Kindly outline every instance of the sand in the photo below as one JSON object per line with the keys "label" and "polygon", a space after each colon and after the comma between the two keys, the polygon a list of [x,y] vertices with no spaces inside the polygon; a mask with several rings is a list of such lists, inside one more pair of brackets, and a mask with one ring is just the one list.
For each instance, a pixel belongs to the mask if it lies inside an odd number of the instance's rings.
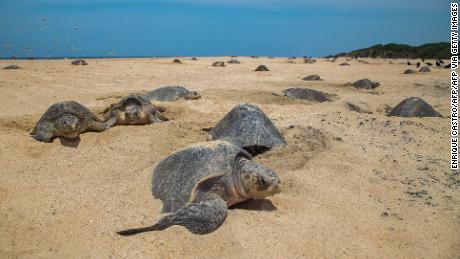
{"label": "sand", "polygon": [[[171,59],[90,59],[87,66],[71,66],[69,60],[34,60],[0,61],[0,67],[12,64],[22,66],[22,70],[0,70],[0,253],[2,258],[166,258],[207,257],[260,258],[319,257],[460,258],[460,178],[449,170],[449,118],[411,118],[385,117],[385,110],[409,96],[420,96],[445,116],[449,115],[449,69],[434,69],[429,73],[404,75],[405,60],[369,60],[369,65],[350,60],[351,66],[339,66],[345,59],[332,63],[322,59],[313,64],[288,64],[286,58],[238,58],[242,64],[229,64],[225,67],[211,67],[214,61],[231,59],[230,58],[199,58],[198,62],[182,57],[183,64],[173,64]],[[283,183],[282,193],[266,200],[246,202],[231,209],[225,222],[217,231],[204,236],[194,235],[182,227],[176,226],[160,232],[152,232],[129,237],[118,236],[114,231],[153,224],[160,218],[161,201],[153,199],[150,190],[151,173],[156,163],[173,151],[201,141],[207,141],[209,135],[201,129],[213,127],[233,106],[246,101],[259,106],[282,132],[289,145],[268,152],[254,159],[276,170]],[[120,126],[101,133],[84,133],[77,148],[63,146],[58,139],[51,143],[40,143],[31,138],[28,132],[51,104],[62,100],[76,100],[98,113],[127,94],[148,91],[164,85],[180,85],[201,92],[201,100],[153,103],[166,108],[165,115],[172,121],[148,126]],[[289,87],[306,87],[338,95],[335,101],[322,103],[294,100],[274,95]],[[343,84],[363,78],[380,82],[381,86],[373,90],[360,90]],[[347,109],[346,102],[358,104],[373,113],[360,113]],[[300,79],[311,74],[319,74],[325,81],[305,82]],[[270,72],[253,72],[259,64],[266,64]]]}

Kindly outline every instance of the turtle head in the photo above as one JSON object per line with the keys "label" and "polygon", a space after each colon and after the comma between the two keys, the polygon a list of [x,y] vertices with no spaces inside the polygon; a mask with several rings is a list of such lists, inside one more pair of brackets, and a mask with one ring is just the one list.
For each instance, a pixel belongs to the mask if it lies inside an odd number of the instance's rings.
{"label": "turtle head", "polygon": [[244,159],[240,159],[240,173],[239,177],[241,184],[241,186],[246,196],[250,198],[264,198],[279,193],[281,190],[281,182],[278,176],[275,171],[262,165],[250,160]]}
{"label": "turtle head", "polygon": [[65,113],[57,119],[56,124],[57,128],[63,132],[64,133],[70,133],[75,131],[79,129],[80,125],[80,123],[79,119],[76,115],[69,113]]}
{"label": "turtle head", "polygon": [[128,122],[135,121],[139,120],[141,116],[141,108],[139,105],[135,104],[130,104],[126,106],[124,110],[125,112],[125,116],[128,121]]}
{"label": "turtle head", "polygon": [[196,100],[201,98],[201,96],[198,92],[194,91],[190,91],[183,97],[187,100]]}

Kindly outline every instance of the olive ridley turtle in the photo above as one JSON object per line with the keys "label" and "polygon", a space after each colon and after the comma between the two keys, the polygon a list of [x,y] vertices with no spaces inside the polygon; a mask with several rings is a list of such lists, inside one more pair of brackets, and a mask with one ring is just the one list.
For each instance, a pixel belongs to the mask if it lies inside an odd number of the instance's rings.
{"label": "olive ridley turtle", "polygon": [[260,65],[254,70],[257,71],[269,71],[269,69],[264,65]]}
{"label": "olive ridley turtle", "polygon": [[332,97],[336,95],[329,94],[315,90],[306,88],[289,88],[284,90],[283,89],[283,94],[287,97],[295,99],[301,99],[311,101],[320,102],[331,101],[331,97]]}
{"label": "olive ridley turtle", "polygon": [[198,92],[194,91],[190,91],[184,87],[182,86],[165,86],[146,93],[143,97],[149,101],[153,100],[158,101],[175,101],[182,98],[186,100],[195,100],[201,98],[201,96]]}
{"label": "olive ridley turtle", "polygon": [[287,144],[279,131],[267,116],[257,106],[249,104],[240,104],[233,108],[223,119],[219,121],[215,127],[210,130],[210,134],[213,140],[225,140],[233,143],[241,147],[253,155],[261,154],[277,145]]}
{"label": "olive ridley turtle", "polygon": [[162,122],[169,120],[161,114],[150,102],[141,96],[132,94],[125,97],[117,103],[112,105],[104,111],[105,118],[105,122],[109,128],[115,125],[142,125]]}
{"label": "olive ridley turtle", "polygon": [[247,152],[235,145],[225,141],[213,141],[196,144],[177,151],[160,161],[154,170],[152,180],[152,192],[154,197],[160,199],[163,204],[163,212],[171,213],[161,218],[156,224],[147,227],[131,229],[116,232],[121,235],[130,235],[150,231],[160,231],[177,224],[184,227],[194,234],[205,234],[215,231],[226,219],[228,207],[251,198],[265,198],[280,192],[281,188],[281,182],[276,172],[252,160]]}
{"label": "olive ridley turtle", "polygon": [[88,109],[79,103],[74,101],[66,101],[52,104],[45,113],[44,113],[30,133],[33,138],[42,142],[51,142],[54,137],[63,137],[69,139],[77,138],[80,134],[89,131],[95,131],[100,132],[107,129],[107,125],[101,122],[101,120],[93,113]]}
{"label": "olive ridley turtle", "polygon": [[398,105],[389,111],[388,116],[409,117],[442,117],[442,115],[438,112],[429,104],[422,99],[417,97],[409,97],[400,102]]}

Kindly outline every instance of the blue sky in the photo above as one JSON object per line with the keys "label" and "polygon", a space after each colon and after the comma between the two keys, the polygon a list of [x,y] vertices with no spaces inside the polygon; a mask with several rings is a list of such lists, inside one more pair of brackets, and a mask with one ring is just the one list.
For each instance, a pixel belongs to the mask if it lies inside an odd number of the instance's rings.
{"label": "blue sky", "polygon": [[287,0],[150,0],[0,0],[0,57],[57,56],[210,56],[228,55],[321,56],[366,47],[374,44],[395,42],[416,45],[432,42],[449,41],[450,1],[440,0],[346,0],[315,1]]}

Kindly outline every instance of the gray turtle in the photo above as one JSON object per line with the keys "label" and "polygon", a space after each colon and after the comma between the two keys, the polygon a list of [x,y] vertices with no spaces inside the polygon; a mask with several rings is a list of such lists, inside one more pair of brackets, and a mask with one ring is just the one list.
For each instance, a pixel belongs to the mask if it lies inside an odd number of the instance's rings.
{"label": "gray turtle", "polygon": [[74,101],[65,101],[51,105],[45,113],[44,113],[30,133],[33,138],[42,142],[51,142],[56,137],[63,137],[67,139],[73,139],[78,137],[82,133],[89,131],[94,131],[101,132],[108,128],[97,116],[84,106]]}
{"label": "gray turtle", "polygon": [[409,117],[442,117],[442,115],[438,112],[429,104],[422,99],[417,97],[410,97],[405,99],[401,102],[395,107],[389,111],[388,116]]}
{"label": "gray turtle", "polygon": [[331,101],[331,97],[333,97],[333,95],[324,93],[316,90],[305,88],[289,88],[284,90],[283,89],[283,94],[287,97],[295,99],[301,99],[311,101],[320,102]]}
{"label": "gray turtle", "polygon": [[239,147],[226,141],[213,141],[196,144],[175,152],[159,162],[154,170],[152,180],[152,192],[154,197],[160,199],[163,204],[163,212],[170,213],[160,219],[158,223],[148,227],[124,230],[116,233],[123,235],[130,235],[150,231],[160,231],[174,225],[179,225],[184,227],[194,234],[206,234],[214,231],[225,221],[228,207],[251,198],[265,198],[280,192],[281,182],[275,171],[251,160],[251,156]]}
{"label": "gray turtle", "polygon": [[257,71],[269,71],[269,69],[264,65],[260,65],[254,70]]}
{"label": "gray turtle", "polygon": [[108,127],[112,127],[115,125],[143,125],[157,123],[169,120],[161,114],[148,100],[139,95],[130,95],[125,97],[117,103],[112,105],[104,111],[105,123]]}
{"label": "gray turtle", "polygon": [[180,86],[165,86],[146,93],[144,96],[144,98],[150,101],[152,100],[161,101],[175,101],[182,98],[186,100],[195,100],[201,98],[201,96],[198,92],[194,91],[190,91],[184,87]]}
{"label": "gray turtle", "polygon": [[14,69],[22,69],[22,68],[16,65],[7,65],[9,66],[5,66],[3,69],[7,70]]}
{"label": "gray turtle", "polygon": [[240,64],[240,61],[239,61],[235,59],[232,59],[226,63],[233,64]]}
{"label": "gray turtle", "polygon": [[81,59],[77,59],[79,60],[75,60],[70,63],[73,65],[88,65],[88,64],[85,60]]}
{"label": "gray turtle", "polygon": [[379,82],[374,82],[366,78],[367,79],[362,79],[358,80],[353,83],[349,84],[350,85],[356,88],[365,89],[373,89],[381,85],[380,84]]}
{"label": "gray turtle", "polygon": [[225,67],[225,65],[226,67],[225,62],[221,61],[217,61],[213,63],[212,66],[217,67]]}
{"label": "gray turtle", "polygon": [[308,81],[322,81],[322,80],[319,75],[310,75],[305,77],[301,80]]}
{"label": "gray turtle", "polygon": [[429,67],[427,66],[422,67],[419,71],[420,72],[430,72],[431,71]]}
{"label": "gray turtle", "polygon": [[412,69],[407,69],[402,73],[405,74],[412,74],[416,73],[416,71]]}
{"label": "gray turtle", "polygon": [[218,122],[216,126],[209,131],[213,140],[225,140],[233,143],[241,147],[253,155],[261,154],[277,145],[287,144],[279,131],[271,121],[257,106],[249,104],[240,104],[233,108],[222,120]]}
{"label": "gray turtle", "polygon": [[309,57],[305,58],[304,59],[304,63],[308,64],[312,64],[316,62],[316,60],[311,58],[307,58]]}

